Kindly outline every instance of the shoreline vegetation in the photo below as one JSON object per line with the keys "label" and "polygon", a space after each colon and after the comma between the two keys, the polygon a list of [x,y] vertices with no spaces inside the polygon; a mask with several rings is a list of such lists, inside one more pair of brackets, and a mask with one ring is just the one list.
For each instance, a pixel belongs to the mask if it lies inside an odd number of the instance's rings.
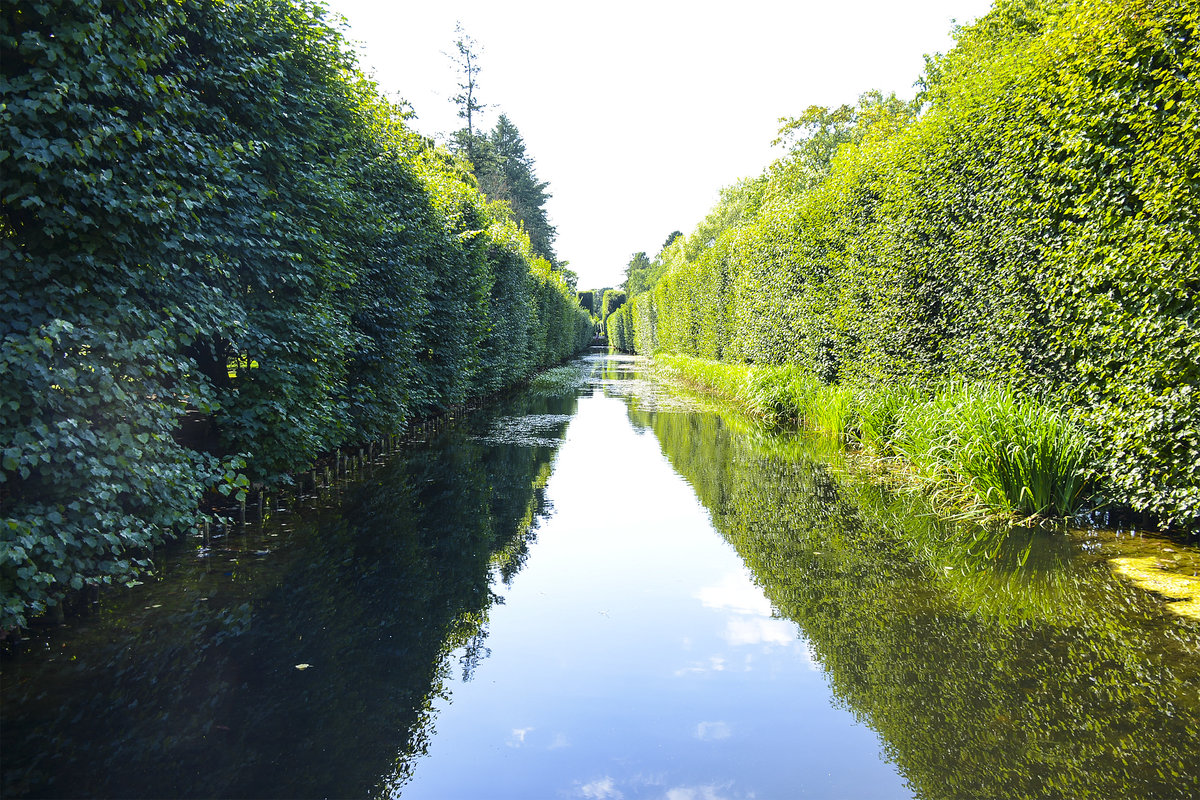
{"label": "shoreline vegetation", "polygon": [[704,381],[766,415],[862,440],[905,457],[942,492],[953,475],[987,503],[1019,513],[1069,514],[1089,502],[1127,508],[1171,532],[1200,533],[1200,122],[1200,7],[1187,0],[998,0],[987,15],[954,31],[955,47],[929,57],[914,101],[868,91],[853,105],[809,108],[782,123],[776,143],[785,152],[758,175],[732,184],[691,234],[673,233],[656,257],[635,253],[626,270],[625,302],[603,318],[609,342],[620,351],[705,359],[690,366]]}
{"label": "shoreline vegetation", "polygon": [[[838,495],[852,504],[864,518],[902,537],[964,603],[966,607],[1002,622],[1041,616],[1063,622],[1061,608],[1049,615],[1045,609],[1064,597],[1069,581],[1057,573],[1068,557],[1062,547],[1081,547],[1123,582],[1144,591],[1172,615],[1200,622],[1200,550],[1176,536],[1153,534],[1135,526],[1123,529],[1109,518],[1099,527],[1093,526],[1094,509],[1087,501],[1099,487],[1085,481],[1078,515],[1027,515],[1008,500],[990,497],[975,479],[954,469],[954,459],[918,466],[886,443],[907,438],[900,428],[906,417],[915,418],[925,431],[931,415],[941,423],[935,430],[953,430],[957,422],[970,432],[984,405],[988,419],[1008,417],[1014,408],[1010,393],[976,387],[952,387],[932,398],[917,392],[882,391],[883,398],[796,378],[795,370],[720,363],[659,353],[650,360],[651,374],[708,401],[723,426],[752,452],[796,464],[820,464],[838,484]],[[897,393],[909,399],[908,413],[896,413],[899,424],[884,439],[866,431],[865,418],[882,403],[891,403]],[[1055,412],[1027,401],[1016,419],[1041,421]],[[1024,567],[1035,550],[1038,566],[1016,580],[1004,570],[1018,564]],[[985,438],[1018,427],[1020,423],[984,431]],[[941,447],[928,457],[945,457],[951,450]],[[658,430],[669,422],[645,422]]]}
{"label": "shoreline vegetation", "polygon": [[1066,518],[1097,507],[1096,485],[1088,465],[1094,453],[1083,430],[1063,413],[1029,399],[1018,398],[1011,390],[975,384],[949,384],[939,391],[927,392],[914,388],[851,388],[823,384],[797,367],[732,364],[658,352],[651,361],[666,378],[733,404],[770,428],[793,429],[824,435],[894,465],[898,459],[926,493],[946,509],[971,517],[1002,515],[1027,522],[1050,518]]}

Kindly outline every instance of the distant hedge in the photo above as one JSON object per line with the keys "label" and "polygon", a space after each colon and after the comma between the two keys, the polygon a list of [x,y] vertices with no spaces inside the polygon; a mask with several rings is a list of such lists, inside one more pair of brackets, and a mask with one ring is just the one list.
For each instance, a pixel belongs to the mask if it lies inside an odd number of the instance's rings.
{"label": "distant hedge", "polygon": [[957,33],[957,47],[944,57],[931,59],[917,108],[870,98],[857,109],[857,128],[819,179],[781,162],[752,187],[763,194],[761,205],[715,234],[708,226],[663,251],[670,269],[652,290],[632,298],[610,341],[644,353],[659,349],[710,358],[803,365],[827,382],[936,385],[952,377],[1002,383],[1080,412],[1104,460],[1097,469],[1117,500],[1193,530],[1200,525],[1200,180],[1200,7],[1186,0],[1001,0],[987,16]]}
{"label": "distant hedge", "polygon": [[463,164],[419,137],[359,71],[345,43],[323,18],[320,4],[292,0],[125,2],[52,0],[6,4],[0,14],[0,390],[2,535],[0,630],[21,624],[57,602],[68,588],[129,580],[156,541],[197,522],[203,492],[242,493],[250,482],[278,483],[334,448],[400,432],[411,419],[511,385],[587,346],[592,324],[559,273],[531,254],[528,238],[502,209],[488,205]]}

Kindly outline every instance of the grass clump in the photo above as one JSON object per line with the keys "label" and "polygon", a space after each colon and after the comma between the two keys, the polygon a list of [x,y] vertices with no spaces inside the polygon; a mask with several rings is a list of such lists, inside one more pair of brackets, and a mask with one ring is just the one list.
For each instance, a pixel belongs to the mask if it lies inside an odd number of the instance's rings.
{"label": "grass clump", "polygon": [[672,377],[682,383],[705,391],[742,405],[747,405],[747,366],[700,359],[677,355],[659,354],[655,358],[655,363],[666,370]]}
{"label": "grass clump", "polygon": [[866,445],[873,447],[882,455],[894,455],[892,444],[896,439],[900,430],[902,412],[905,408],[916,405],[925,399],[925,395],[915,388],[906,386],[878,386],[868,389],[861,389],[855,397],[854,403],[858,418],[857,437]]}
{"label": "grass clump", "polygon": [[824,384],[811,373],[795,365],[763,366],[709,361],[686,356],[659,354],[655,361],[679,381],[725,398],[771,426],[792,426],[842,439],[855,439],[883,456],[900,456],[933,486],[935,493],[954,496],[956,505],[979,504],[1001,512],[1027,515],[1067,516],[1079,509],[1090,491],[1093,449],[1082,428],[1067,415],[1037,400],[1016,395],[1009,387],[954,383],[933,395],[905,386],[848,387]]}
{"label": "grass clump", "polygon": [[757,366],[748,369],[745,392],[743,402],[752,413],[775,425],[789,424],[803,427],[812,407],[812,397],[820,386],[814,377],[795,366],[784,365],[780,366]]}
{"label": "grass clump", "polygon": [[933,480],[963,480],[987,506],[1026,515],[1069,515],[1079,508],[1090,485],[1091,446],[1081,427],[1062,413],[1032,399],[1019,397],[1008,388],[965,384],[949,388],[927,400],[897,407],[892,435],[883,441]]}

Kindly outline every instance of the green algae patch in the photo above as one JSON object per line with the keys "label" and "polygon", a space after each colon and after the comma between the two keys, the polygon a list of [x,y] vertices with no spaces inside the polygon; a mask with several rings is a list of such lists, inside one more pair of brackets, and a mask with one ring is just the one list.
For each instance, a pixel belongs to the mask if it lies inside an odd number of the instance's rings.
{"label": "green algae patch", "polygon": [[1140,588],[1158,594],[1166,600],[1166,608],[1174,613],[1200,621],[1200,578],[1193,567],[1182,565],[1192,559],[1164,557],[1160,555],[1149,556],[1121,557],[1109,559],[1114,572]]}

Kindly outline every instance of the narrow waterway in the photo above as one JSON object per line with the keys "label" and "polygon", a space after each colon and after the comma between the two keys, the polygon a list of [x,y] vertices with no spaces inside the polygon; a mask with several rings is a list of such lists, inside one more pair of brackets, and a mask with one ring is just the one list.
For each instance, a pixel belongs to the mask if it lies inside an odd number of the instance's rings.
{"label": "narrow waterway", "polygon": [[104,600],[98,612],[29,640],[2,663],[2,797],[793,798],[1194,797],[1200,795],[1200,632],[1194,621],[1169,612],[1163,599],[1114,577],[1110,563],[1123,546],[1192,564],[1188,549],[1120,531],[988,531],[942,521],[912,498],[884,491],[827,443],[764,434],[646,379],[640,360],[596,351],[526,392],[388,457],[351,484],[326,488],[234,536],[188,543],[163,557],[160,579]]}

